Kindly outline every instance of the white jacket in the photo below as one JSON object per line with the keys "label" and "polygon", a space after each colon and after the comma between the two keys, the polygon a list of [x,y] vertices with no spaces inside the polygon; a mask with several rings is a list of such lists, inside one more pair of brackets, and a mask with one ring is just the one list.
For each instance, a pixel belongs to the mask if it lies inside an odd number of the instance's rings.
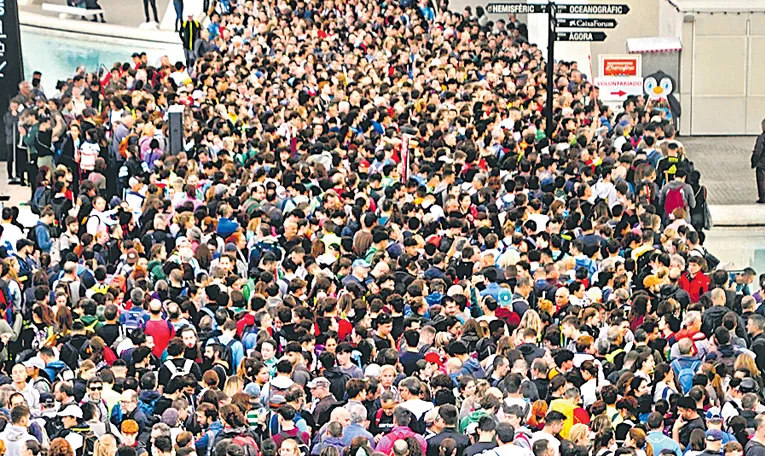
{"label": "white jacket", "polygon": [[5,456],[21,456],[22,451],[26,442],[30,440],[36,440],[35,437],[28,433],[27,429],[24,427],[9,424],[6,428],[0,435],[0,439],[5,443],[6,447]]}

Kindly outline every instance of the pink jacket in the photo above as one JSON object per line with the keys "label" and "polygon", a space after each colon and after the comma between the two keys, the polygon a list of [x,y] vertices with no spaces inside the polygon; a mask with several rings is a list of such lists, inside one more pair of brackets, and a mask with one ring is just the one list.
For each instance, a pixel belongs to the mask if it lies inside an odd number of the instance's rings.
{"label": "pink jacket", "polygon": [[375,448],[376,451],[389,455],[393,453],[393,444],[398,440],[402,440],[411,436],[417,440],[422,448],[423,453],[427,453],[427,443],[423,436],[414,432],[410,428],[403,426],[396,426],[391,431],[391,432],[382,437]]}

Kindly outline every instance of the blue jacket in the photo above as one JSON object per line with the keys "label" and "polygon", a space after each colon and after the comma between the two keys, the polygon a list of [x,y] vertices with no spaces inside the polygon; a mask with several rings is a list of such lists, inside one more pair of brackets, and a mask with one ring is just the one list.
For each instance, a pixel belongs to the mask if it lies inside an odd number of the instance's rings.
{"label": "blue jacket", "polygon": [[53,244],[49,230],[48,225],[38,221],[38,223],[35,227],[36,236],[38,245],[42,252],[49,253],[51,248]]}
{"label": "blue jacket", "polygon": [[354,438],[359,437],[365,437],[369,442],[370,447],[374,446],[374,436],[363,427],[356,423],[352,423],[343,430],[342,442],[344,446],[349,447]]}
{"label": "blue jacket", "polygon": [[221,217],[218,222],[217,233],[219,235],[224,239],[228,237],[236,231],[239,227],[239,223],[236,221],[225,217]]}
{"label": "blue jacket", "polygon": [[218,420],[210,424],[206,431],[195,441],[195,448],[198,456],[205,456],[211,453],[213,443],[217,434],[224,428],[220,420]]}

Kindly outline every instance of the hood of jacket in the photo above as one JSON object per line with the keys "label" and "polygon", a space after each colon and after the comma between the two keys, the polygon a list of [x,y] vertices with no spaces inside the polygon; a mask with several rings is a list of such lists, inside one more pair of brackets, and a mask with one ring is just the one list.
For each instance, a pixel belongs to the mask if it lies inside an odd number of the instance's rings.
{"label": "hood of jacket", "polygon": [[671,180],[666,186],[670,189],[676,189],[681,188],[688,184],[685,184],[687,183],[677,180]]}
{"label": "hood of jacket", "polygon": [[25,439],[30,436],[25,427],[13,425],[8,425],[5,430],[2,434],[2,439],[11,442],[18,442],[22,440],[20,439]]}
{"label": "hood of jacket", "polygon": [[157,391],[150,391],[144,390],[139,393],[139,400],[143,402],[149,403],[159,398],[161,394]]}
{"label": "hood of jacket", "polygon": [[332,381],[334,379],[339,379],[345,376],[347,376],[347,374],[343,373],[339,368],[335,367],[333,367],[333,368],[325,370],[324,373],[324,377],[328,380]]}

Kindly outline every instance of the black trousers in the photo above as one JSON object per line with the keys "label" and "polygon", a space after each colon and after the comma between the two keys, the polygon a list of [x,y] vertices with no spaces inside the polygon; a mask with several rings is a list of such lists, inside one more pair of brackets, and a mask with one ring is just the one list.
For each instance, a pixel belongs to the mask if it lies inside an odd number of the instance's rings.
{"label": "black trousers", "polygon": [[756,178],[758,194],[758,201],[765,201],[765,168],[759,166],[755,168],[756,174]]}
{"label": "black trousers", "polygon": [[158,17],[157,9],[156,0],[143,0],[144,12],[145,12],[146,22],[150,21],[149,9],[149,5],[152,8],[155,22],[159,22]]}

